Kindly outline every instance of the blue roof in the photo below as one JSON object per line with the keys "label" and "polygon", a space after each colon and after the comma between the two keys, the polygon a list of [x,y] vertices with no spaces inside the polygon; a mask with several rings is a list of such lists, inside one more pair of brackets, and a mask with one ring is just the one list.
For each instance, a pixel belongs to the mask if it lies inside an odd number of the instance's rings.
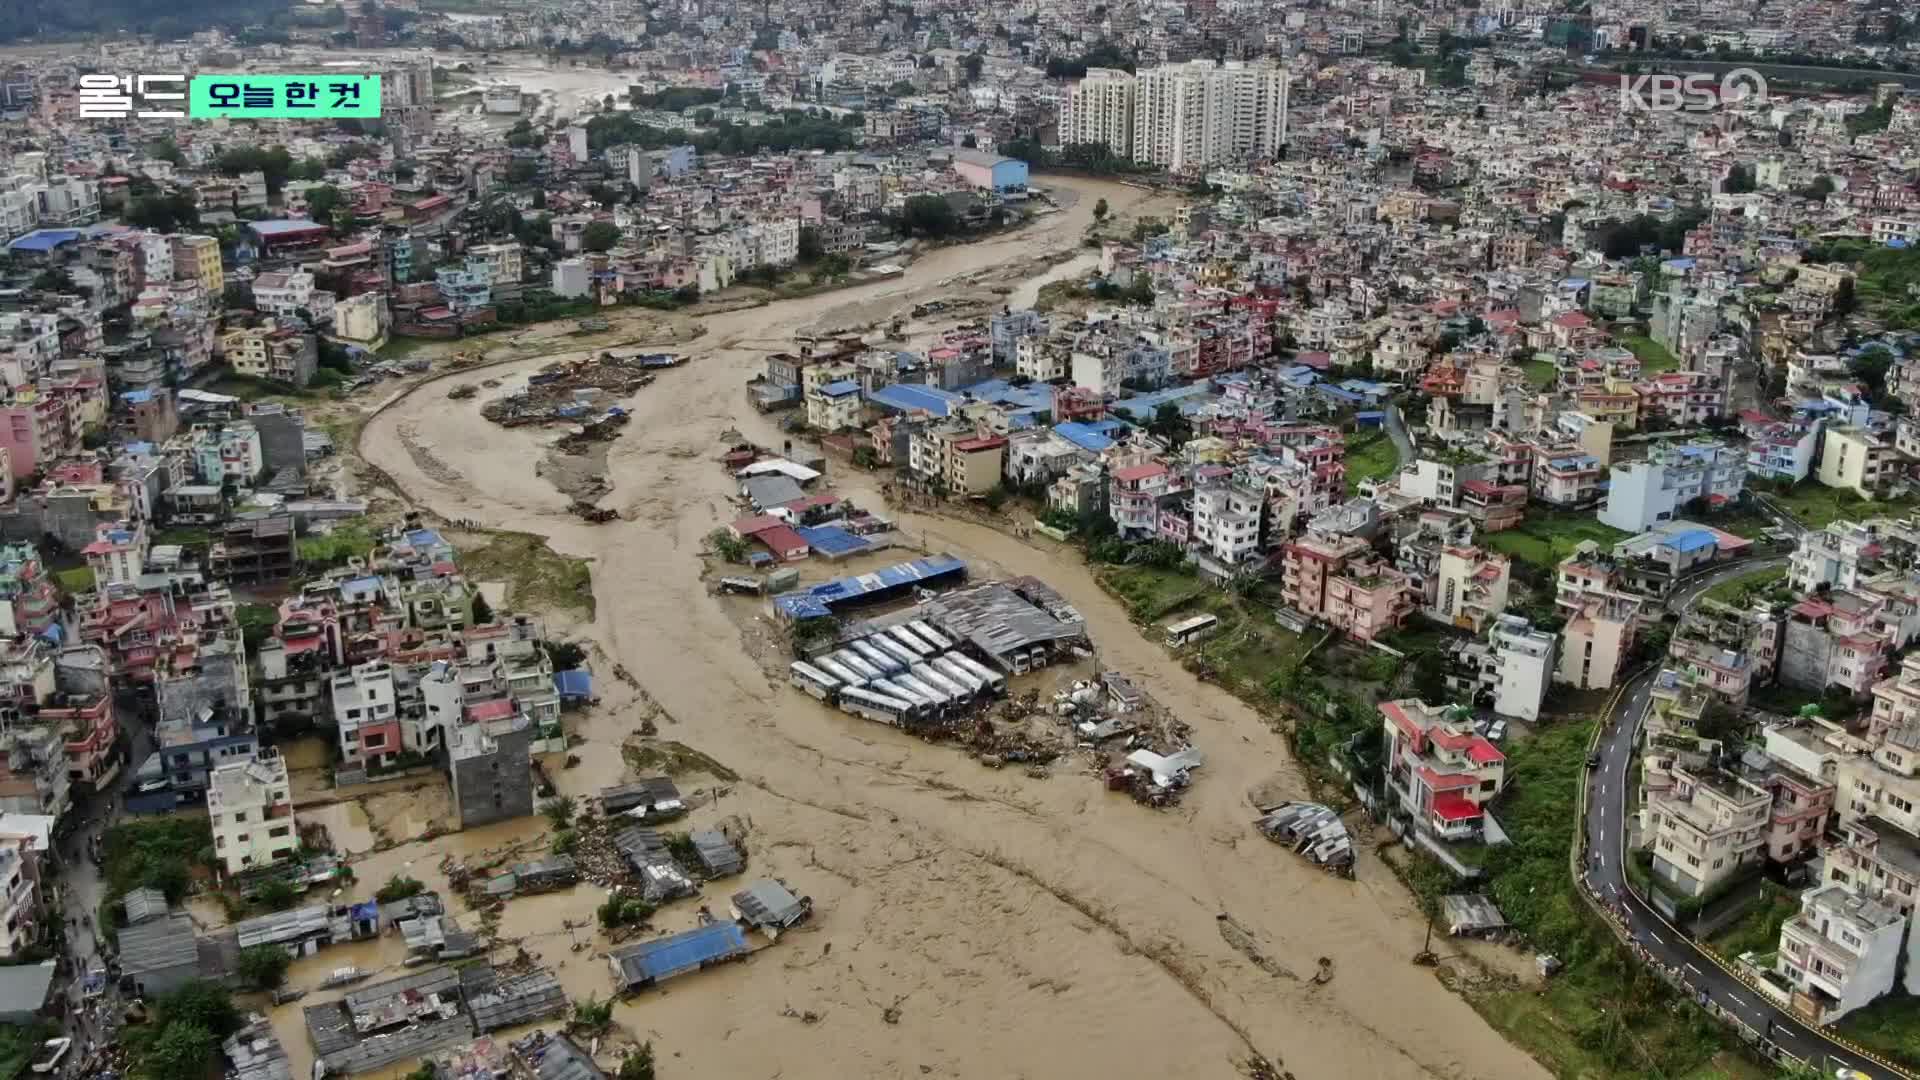
{"label": "blue roof", "polygon": [[954,556],[942,554],[885,567],[873,572],[829,581],[801,591],[774,596],[773,604],[792,619],[807,618],[830,614],[834,605],[856,601],[875,594],[964,574],[966,565]]}
{"label": "blue roof", "polygon": [[1670,259],[1664,261],[1662,265],[1668,267],[1681,270],[1693,269],[1696,265],[1696,260],[1691,257],[1678,257]]}
{"label": "blue roof", "polygon": [[1327,384],[1323,384],[1316,388],[1321,395],[1340,401],[1350,403],[1358,403],[1364,400],[1362,395]]}
{"label": "blue roof", "polygon": [[621,954],[622,966],[632,965],[642,979],[659,980],[698,968],[708,963],[744,954],[749,952],[743,930],[735,922],[720,922],[636,945]]}
{"label": "blue roof", "polygon": [[1678,551],[1685,553],[1716,545],[1717,539],[1713,533],[1704,529],[1690,529],[1668,537],[1666,542]]}
{"label": "blue roof", "polygon": [[869,401],[901,412],[923,410],[935,416],[943,417],[951,414],[964,400],[959,395],[933,387],[917,384],[890,384],[875,391],[868,396]]}
{"label": "blue roof", "polygon": [[592,694],[590,671],[577,670],[556,671],[553,676],[555,689],[562,697],[581,698],[590,698]]}
{"label": "blue roof", "polygon": [[121,394],[122,399],[131,404],[142,404],[151,401],[153,394],[152,390],[143,389],[126,391]]}
{"label": "blue roof", "polygon": [[1209,380],[1200,380],[1188,384],[1120,400],[1113,405],[1110,409],[1137,418],[1143,417],[1151,418],[1161,405],[1182,402],[1187,399],[1208,394],[1212,388]]}
{"label": "blue roof", "polygon": [[39,229],[28,233],[12,241],[8,246],[9,251],[48,252],[64,244],[74,242],[82,238],[83,234],[80,230],[68,229]]}
{"label": "blue roof", "polygon": [[818,392],[828,397],[840,397],[859,393],[860,386],[857,381],[850,379],[844,379],[822,385]]}
{"label": "blue roof", "polygon": [[257,234],[263,237],[324,227],[311,220],[301,219],[267,219],[249,222],[248,227]]}
{"label": "blue roof", "polygon": [[810,548],[831,556],[859,552],[872,546],[870,542],[841,528],[832,526],[798,527],[794,530]]}
{"label": "blue roof", "polygon": [[1003,380],[993,379],[961,388],[961,393],[982,401],[1008,404],[1035,409],[1046,409],[1052,406],[1052,389],[1045,384],[1034,383],[1023,387],[1016,387]]}
{"label": "blue roof", "polygon": [[1367,422],[1382,421],[1385,415],[1384,411],[1360,411],[1355,414],[1356,421]]}
{"label": "blue roof", "polygon": [[1070,422],[1057,425],[1052,429],[1058,435],[1081,449],[1094,453],[1098,453],[1112,446],[1113,440],[1084,423]]}
{"label": "blue roof", "polygon": [[440,546],[446,543],[437,531],[430,529],[418,529],[407,533],[406,538],[408,543],[415,548],[422,548]]}

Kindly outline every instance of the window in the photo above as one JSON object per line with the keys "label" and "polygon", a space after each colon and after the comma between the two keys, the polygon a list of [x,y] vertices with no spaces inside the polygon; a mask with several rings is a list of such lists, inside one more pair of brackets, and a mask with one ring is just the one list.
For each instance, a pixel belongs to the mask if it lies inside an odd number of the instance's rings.
{"label": "window", "polygon": [[233,823],[245,823],[247,819],[247,815],[245,811],[236,811],[233,816]]}
{"label": "window", "polygon": [[289,835],[290,831],[290,826],[278,826],[269,829],[269,836],[273,838],[283,837]]}

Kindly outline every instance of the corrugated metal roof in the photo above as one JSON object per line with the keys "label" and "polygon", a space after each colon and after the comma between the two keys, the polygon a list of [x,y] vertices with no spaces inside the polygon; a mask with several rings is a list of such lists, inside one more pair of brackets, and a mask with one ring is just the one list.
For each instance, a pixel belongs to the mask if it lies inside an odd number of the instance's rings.
{"label": "corrugated metal roof", "polygon": [[163,918],[154,919],[122,929],[119,934],[122,970],[128,974],[139,975],[182,967],[198,967],[198,953],[191,919],[183,912],[174,912]]}
{"label": "corrugated metal roof", "polygon": [[237,923],[234,927],[242,950],[260,944],[294,941],[325,931],[329,922],[329,909],[325,904],[306,907],[268,914]]}
{"label": "corrugated metal roof", "polygon": [[613,950],[610,955],[625,987],[635,987],[693,970],[710,963],[745,955],[749,952],[743,931],[736,923],[720,922],[666,937]]}
{"label": "corrugated metal roof", "polygon": [[539,1080],[608,1080],[607,1075],[593,1061],[589,1055],[564,1034],[550,1039],[535,1052],[537,1059],[535,1070]]}
{"label": "corrugated metal roof", "polygon": [[488,1032],[515,1025],[534,1022],[560,1016],[568,1009],[568,1000],[564,990],[552,974],[542,968],[500,981],[493,969],[484,964],[476,964],[465,970],[476,972],[472,982],[463,977],[466,1000],[479,1032]]}
{"label": "corrugated metal roof", "polygon": [[55,961],[49,960],[40,964],[0,967],[0,1017],[35,1013],[46,1004],[56,967]]}
{"label": "corrugated metal roof", "polygon": [[711,876],[722,876],[741,872],[745,866],[745,861],[738,849],[728,837],[715,829],[690,833],[689,837],[702,864]]}
{"label": "corrugated metal roof", "polygon": [[137,888],[126,893],[122,900],[122,905],[130,924],[136,924],[151,918],[165,915],[168,910],[168,905],[163,893],[158,890],[149,888]]}

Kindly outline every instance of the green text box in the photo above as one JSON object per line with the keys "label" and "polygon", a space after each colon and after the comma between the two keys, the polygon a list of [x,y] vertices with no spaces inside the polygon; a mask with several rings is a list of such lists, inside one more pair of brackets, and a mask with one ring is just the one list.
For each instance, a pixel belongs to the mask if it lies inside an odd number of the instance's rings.
{"label": "green text box", "polygon": [[268,119],[333,118],[379,119],[380,113],[380,75],[360,73],[336,73],[319,75],[272,75],[246,74],[193,76],[189,86],[189,117],[196,118]]}

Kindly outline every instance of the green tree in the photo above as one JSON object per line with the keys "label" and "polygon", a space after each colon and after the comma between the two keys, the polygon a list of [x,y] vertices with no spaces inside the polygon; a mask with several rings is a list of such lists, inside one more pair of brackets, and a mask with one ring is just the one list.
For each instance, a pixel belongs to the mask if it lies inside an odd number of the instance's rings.
{"label": "green tree", "polygon": [[214,1035],[202,1025],[188,1022],[168,1022],[139,1058],[138,1073],[149,1080],[205,1080],[218,1045]]}
{"label": "green tree", "polygon": [[297,902],[301,894],[300,890],[292,883],[284,879],[275,878],[262,883],[255,893],[256,901],[273,911],[285,910]]}
{"label": "green tree", "polygon": [[655,1080],[655,1066],[654,1053],[650,1042],[642,1044],[639,1048],[623,1057],[617,1073],[617,1080]]}
{"label": "green tree", "polygon": [[477,626],[484,625],[489,625],[494,622],[494,613],[484,595],[476,589],[473,593],[471,611],[472,623]]}
{"label": "green tree", "polygon": [[1104,222],[1109,213],[1109,204],[1105,198],[1100,198],[1093,207],[1092,214],[1096,223]]}
{"label": "green tree", "polygon": [[410,877],[394,875],[375,893],[375,900],[382,904],[396,903],[420,894],[426,890],[424,883]]}
{"label": "green tree", "polygon": [[338,188],[332,185],[323,185],[307,190],[306,196],[310,219],[316,222],[331,222],[336,209],[342,206],[343,197]]}
{"label": "green tree", "polygon": [[157,1003],[159,1018],[164,1025],[185,1024],[201,1028],[217,1039],[226,1037],[239,1029],[243,1019],[226,988],[204,980],[193,980],[161,997]]}
{"label": "green tree", "polygon": [[798,244],[798,258],[801,263],[813,263],[825,254],[819,228],[814,226],[805,226],[800,229]]}
{"label": "green tree", "polygon": [[577,804],[572,796],[560,795],[543,804],[541,811],[556,830],[568,828],[572,823]]}
{"label": "green tree", "polygon": [[273,989],[282,985],[292,958],[288,952],[278,945],[269,943],[250,947],[240,951],[237,961],[238,974],[249,984],[260,989]]}
{"label": "green tree", "polygon": [[531,182],[537,173],[537,166],[533,160],[526,158],[516,158],[509,162],[505,175],[508,183],[517,185]]}
{"label": "green tree", "polygon": [[593,221],[587,225],[582,234],[581,243],[584,250],[596,252],[604,252],[609,250],[619,242],[622,234],[619,227],[608,221]]}
{"label": "green tree", "polygon": [[727,562],[736,563],[744,560],[748,550],[747,544],[729,530],[723,527],[714,530],[707,535],[708,546],[717,555]]}
{"label": "green tree", "polygon": [[952,207],[945,198],[937,195],[919,195],[908,199],[905,204],[899,222],[899,228],[910,235],[932,237],[944,237],[954,232],[958,225],[957,217]]}

